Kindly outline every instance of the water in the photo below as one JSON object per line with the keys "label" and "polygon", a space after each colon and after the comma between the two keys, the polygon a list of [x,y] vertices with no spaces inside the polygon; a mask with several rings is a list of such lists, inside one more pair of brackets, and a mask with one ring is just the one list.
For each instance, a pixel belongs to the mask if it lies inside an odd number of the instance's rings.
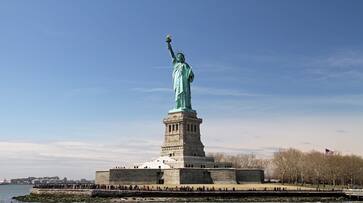
{"label": "water", "polygon": [[0,185],[0,203],[15,203],[19,201],[13,200],[11,199],[12,197],[17,196],[26,195],[30,193],[32,186],[33,185]]}

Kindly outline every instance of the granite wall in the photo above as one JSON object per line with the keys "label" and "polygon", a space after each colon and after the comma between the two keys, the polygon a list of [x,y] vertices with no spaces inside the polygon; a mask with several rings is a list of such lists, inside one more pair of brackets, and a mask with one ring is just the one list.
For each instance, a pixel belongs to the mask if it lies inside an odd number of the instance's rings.
{"label": "granite wall", "polygon": [[96,173],[95,184],[106,185],[110,184],[109,183],[109,179],[110,175],[109,171],[96,171]]}
{"label": "granite wall", "polygon": [[264,171],[261,169],[235,169],[236,171],[236,177],[237,183],[262,183],[264,180]]}
{"label": "granite wall", "polygon": [[181,184],[225,184],[248,183],[262,183],[264,179],[264,171],[260,169],[245,169],[223,168],[181,168],[175,169],[111,169],[108,171],[96,171],[96,184],[115,185],[135,185],[158,184],[174,185]]}
{"label": "granite wall", "polygon": [[132,185],[153,184],[160,184],[159,180],[161,179],[162,173],[161,169],[110,169],[110,174],[109,178],[111,186],[112,185],[117,185],[121,184],[128,185]]}
{"label": "granite wall", "polygon": [[199,169],[181,168],[183,169],[178,169],[176,170],[180,170],[180,184],[212,184],[213,182],[210,173],[207,169]]}
{"label": "granite wall", "polygon": [[226,168],[228,169],[224,169],[220,168],[222,169],[208,169],[209,172],[214,184],[235,184],[236,182],[236,170],[234,169]]}
{"label": "granite wall", "polygon": [[163,175],[162,177],[164,184],[180,184],[180,170],[174,169],[164,169],[163,171]]}

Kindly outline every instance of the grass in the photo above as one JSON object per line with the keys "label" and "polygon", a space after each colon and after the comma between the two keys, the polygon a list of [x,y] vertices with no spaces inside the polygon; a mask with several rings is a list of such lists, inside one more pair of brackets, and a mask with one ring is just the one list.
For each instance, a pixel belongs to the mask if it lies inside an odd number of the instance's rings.
{"label": "grass", "polygon": [[13,198],[15,199],[22,202],[45,202],[49,203],[54,202],[63,202],[67,203],[74,202],[107,202],[105,198],[94,198],[85,196],[75,195],[45,195],[32,194],[28,195],[15,197]]}

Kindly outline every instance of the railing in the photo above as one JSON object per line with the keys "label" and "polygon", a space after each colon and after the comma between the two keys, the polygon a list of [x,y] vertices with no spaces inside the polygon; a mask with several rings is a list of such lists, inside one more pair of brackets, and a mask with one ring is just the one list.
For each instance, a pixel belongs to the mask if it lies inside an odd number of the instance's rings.
{"label": "railing", "polygon": [[344,189],[343,191],[346,195],[350,196],[363,197],[363,189]]}

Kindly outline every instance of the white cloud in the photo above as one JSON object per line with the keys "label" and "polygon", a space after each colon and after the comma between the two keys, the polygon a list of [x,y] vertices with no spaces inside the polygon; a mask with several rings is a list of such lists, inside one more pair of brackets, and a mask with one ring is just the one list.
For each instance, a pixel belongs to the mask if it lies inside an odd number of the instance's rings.
{"label": "white cloud", "polygon": [[[232,89],[211,88],[210,88],[197,86],[191,87],[194,94],[206,95],[219,96],[232,96],[236,97],[255,96],[263,96],[260,94],[256,94],[244,92]],[[154,87],[150,88],[134,88],[131,90],[136,91],[150,93],[154,93],[159,92],[163,93],[164,92],[173,92],[173,90],[170,86],[169,88],[165,87]]]}
{"label": "white cloud", "polygon": [[[261,53],[239,53],[232,56],[234,60],[238,59],[243,61],[243,64],[247,64],[261,70],[259,67],[272,67],[279,68],[279,75],[274,75],[274,77],[283,79],[290,78],[294,80],[304,80],[313,78],[319,80],[340,80],[348,82],[355,81],[363,81],[363,50],[345,49],[325,54],[312,56],[308,55],[301,55],[282,53],[269,52]],[[249,69],[244,69],[248,75],[255,69],[250,67]],[[307,75],[301,75],[301,73],[305,73]],[[254,78],[259,76],[259,74],[254,77]],[[254,71],[252,74],[256,74]]]}
{"label": "white cloud", "polygon": [[172,70],[172,65],[171,64],[169,65],[163,65],[150,67],[153,69],[162,69],[160,70],[168,69]]}
{"label": "white cloud", "polygon": [[243,97],[258,96],[262,96],[264,95],[258,94],[256,94],[245,92],[240,91],[232,89],[225,89],[215,88],[211,88],[196,86],[197,87],[193,87],[192,89],[195,94],[206,95],[220,96],[224,96]]}
{"label": "white cloud", "polygon": [[153,88],[132,88],[131,90],[139,92],[153,93],[158,92],[171,92],[173,91],[171,87],[170,88],[162,87],[155,87]]}
{"label": "white cloud", "polygon": [[346,51],[337,53],[333,55],[330,56],[320,61],[324,64],[328,64],[329,66],[336,67],[349,67],[358,66],[362,68],[363,70],[363,53],[355,51],[349,50],[351,51]]}
{"label": "white cloud", "polygon": [[[95,169],[106,169],[116,165],[131,166],[136,163],[158,156],[158,148],[148,142],[141,142],[133,143],[133,140],[127,140],[126,142],[118,144],[106,141],[102,142],[79,142],[69,141],[41,143],[16,141],[0,141],[0,162],[4,163],[0,169],[0,176],[8,177],[31,176],[55,175],[81,178],[82,177],[93,178]],[[72,172],[67,172],[67,170]]]}
{"label": "white cloud", "polygon": [[105,94],[109,92],[109,89],[101,87],[86,87],[84,88],[76,88],[72,89],[65,93],[65,96],[70,97],[78,96],[80,95],[85,96],[89,96],[100,95]]}
{"label": "white cloud", "polygon": [[[361,147],[363,130],[363,118],[359,116],[301,116],[297,117],[269,117],[254,119],[205,119],[202,128],[202,139],[208,151],[226,151],[232,153],[241,152],[241,153],[249,151],[258,155],[272,155],[275,149],[292,147],[304,150],[323,150],[327,147],[346,154],[355,153],[353,154],[363,155],[363,151]],[[340,133],[341,129],[344,129],[344,134]]]}
{"label": "white cloud", "polygon": [[218,73],[227,71],[231,71],[238,68],[233,66],[222,64],[210,64],[206,63],[208,64],[196,64],[193,66],[191,67],[196,71],[206,73]]}
{"label": "white cloud", "polygon": [[[43,142],[11,140],[0,141],[0,164],[0,178],[9,178],[31,176],[44,176],[51,175],[66,176],[72,178],[94,178],[95,170],[102,170],[118,166],[132,166],[136,163],[141,163],[157,157],[160,152],[160,146],[163,141],[163,123],[159,122],[139,122],[129,125],[132,132],[135,126],[139,127],[134,136],[130,136],[130,131],[126,131],[116,122],[108,125],[103,129],[108,129],[103,136],[77,140],[59,140]],[[362,117],[349,116],[344,117],[340,116],[336,117],[329,116],[323,117],[269,117],[249,119],[224,119],[217,116],[215,117],[203,118],[202,131],[202,140],[206,148],[206,152],[251,153],[261,157],[269,157],[280,148],[287,148],[292,147],[304,150],[321,150],[327,148],[344,153],[352,153],[363,155],[362,147],[363,121]],[[117,134],[109,133],[116,130]]]}
{"label": "white cloud", "polygon": [[327,56],[323,56],[312,59],[306,62],[306,66],[308,67],[307,72],[318,76],[318,79],[324,80],[333,79],[344,79],[363,80],[363,52],[359,51],[349,50],[345,50],[339,52],[333,53]]}
{"label": "white cloud", "polygon": [[208,103],[203,100],[194,102],[194,104],[200,112],[207,112],[212,115],[217,114],[221,117],[225,118],[230,117],[236,117],[241,118],[241,114],[245,118],[248,116],[263,116],[267,113],[270,115],[282,115],[286,116],[297,115],[305,115],[307,114],[314,115],[335,114],[333,115],[348,114],[355,115],[363,113],[363,94],[331,95],[257,95],[259,96],[250,97],[242,99],[238,97],[221,98],[217,100],[208,100]]}

